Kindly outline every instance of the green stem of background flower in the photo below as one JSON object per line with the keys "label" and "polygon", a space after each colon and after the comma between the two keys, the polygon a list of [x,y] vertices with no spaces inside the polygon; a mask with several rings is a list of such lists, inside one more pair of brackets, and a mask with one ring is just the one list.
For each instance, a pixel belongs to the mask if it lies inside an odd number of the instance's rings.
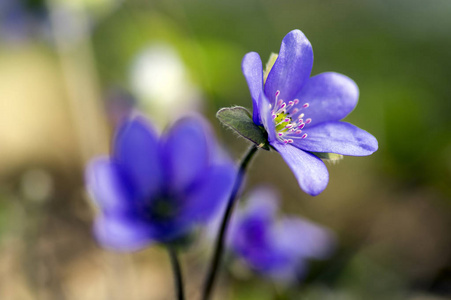
{"label": "green stem of background flower", "polygon": [[172,246],[168,246],[167,248],[171,263],[173,271],[175,288],[176,288],[177,299],[180,300],[184,300],[185,298],[184,293],[184,289],[182,275],[181,268],[177,255],[176,251]]}
{"label": "green stem of background flower", "polygon": [[219,264],[220,263],[223,251],[227,228],[232,214],[235,202],[243,180],[246,169],[251,160],[258,149],[257,145],[253,145],[248,151],[241,161],[230,197],[229,197],[227,205],[222,221],[215,245],[215,247],[211,263],[209,267],[206,279],[204,283],[202,300],[208,300],[210,297],[213,288],[217,273]]}

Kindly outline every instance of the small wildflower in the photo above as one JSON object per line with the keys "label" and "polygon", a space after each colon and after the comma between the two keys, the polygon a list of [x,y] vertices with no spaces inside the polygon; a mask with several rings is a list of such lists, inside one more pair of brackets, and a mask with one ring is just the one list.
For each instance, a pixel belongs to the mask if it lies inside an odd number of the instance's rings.
{"label": "small wildflower", "polygon": [[267,131],[269,144],[279,152],[294,173],[302,189],[311,195],[317,195],[324,190],[328,182],[328,172],[326,166],[318,156],[325,157],[324,153],[332,153],[341,155],[362,156],[369,155],[376,151],[378,147],[377,140],[369,133],[351,124],[340,121],[350,113],[357,104],[359,93],[357,85],[349,78],[341,74],[329,72],[310,77],[313,61],[313,53],[311,44],[302,32],[298,30],[293,30],[284,37],[278,56],[272,55],[264,73],[260,56],[255,52],[251,52],[245,55],[242,64],[242,70],[248,84],[253,102],[253,121],[256,125],[264,127]]}
{"label": "small wildflower", "polygon": [[155,242],[164,243],[174,243],[187,237],[197,224],[206,222],[225,201],[233,182],[234,170],[233,164],[221,154],[212,134],[204,121],[196,117],[186,117],[179,120],[168,130],[159,137],[150,124],[142,117],[135,117],[125,122],[117,132],[111,157],[95,158],[89,165],[86,172],[87,185],[100,209],[100,214],[95,222],[95,233],[98,240],[105,247],[121,251],[131,251],[140,249]]}
{"label": "small wildflower", "polygon": [[277,219],[278,200],[274,191],[267,188],[261,188],[253,191],[249,198],[246,206],[237,213],[236,217],[232,220],[230,237],[228,241],[229,246],[235,256],[256,273],[282,283],[292,283],[301,278],[307,272],[307,261],[311,259],[324,259],[328,257],[333,249],[334,243],[333,235],[328,230],[302,218],[292,216]]}

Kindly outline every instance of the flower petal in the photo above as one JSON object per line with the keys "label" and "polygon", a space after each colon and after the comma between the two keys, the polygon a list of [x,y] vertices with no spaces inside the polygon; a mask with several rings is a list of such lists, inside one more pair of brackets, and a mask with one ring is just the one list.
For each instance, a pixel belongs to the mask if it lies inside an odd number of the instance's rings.
{"label": "flower petal", "polygon": [[352,79],[344,75],[332,72],[327,72],[315,76],[311,78],[296,97],[300,100],[300,104],[309,103],[309,108],[300,111],[312,120],[310,127],[322,122],[331,121],[339,121],[348,115],[354,108],[357,104],[359,93],[358,87]]}
{"label": "flower petal", "polygon": [[276,142],[271,144],[281,155],[293,172],[302,190],[311,195],[315,196],[321,193],[326,188],[329,178],[327,169],[324,163],[317,157],[311,154],[296,148],[289,144],[287,145]]}
{"label": "flower petal", "polygon": [[278,57],[267,78],[264,90],[267,97],[273,102],[275,98],[276,91],[280,91],[279,99],[290,101],[293,100],[296,95],[307,82],[311,72],[313,64],[313,51],[310,43],[303,33],[299,30],[293,30],[286,35],[283,39]]}
{"label": "flower petal", "polygon": [[287,217],[281,220],[280,220],[275,229],[275,234],[277,237],[277,244],[289,253],[293,253],[297,258],[302,259],[313,258],[320,259],[324,259],[328,257],[334,249],[335,241],[333,234],[327,229],[306,220],[292,217]]}
{"label": "flower petal", "polygon": [[294,272],[294,260],[295,256],[293,252],[290,253],[283,249],[277,246],[277,237],[273,233],[273,220],[268,220],[263,216],[258,214],[258,210],[249,214],[244,214],[238,219],[234,229],[231,233],[230,243],[230,247],[236,255],[240,257],[249,267],[255,271],[264,275],[270,276],[275,272],[277,273],[283,269],[289,268]]}
{"label": "flower petal", "polygon": [[296,147],[306,151],[317,152],[324,152],[355,156],[363,156],[370,155],[378,149],[378,143],[375,137],[363,130],[351,124],[344,122],[326,122],[304,130],[307,134],[307,138],[300,140],[294,140],[293,145]]}
{"label": "flower petal", "polygon": [[120,176],[119,172],[118,165],[105,157],[101,157],[91,161],[88,165],[85,173],[86,183],[89,191],[93,194],[93,198],[97,205],[101,207],[104,212],[110,212],[120,210],[126,210],[132,200],[132,197]]}
{"label": "flower petal", "polygon": [[267,132],[268,136],[268,140],[271,144],[271,142],[276,140],[276,133],[275,126],[274,122],[272,118],[272,105],[267,98],[262,92],[260,95],[260,99],[259,101],[260,105],[259,107],[261,120]]}
{"label": "flower petal", "polygon": [[258,104],[260,94],[263,90],[263,72],[261,59],[258,53],[254,52],[250,52],[245,55],[242,62],[242,71],[247,82],[250,92],[253,103],[253,122],[257,125],[261,125],[260,117],[259,112]]}
{"label": "flower petal", "polygon": [[275,190],[269,187],[261,186],[261,187],[254,189],[247,199],[246,207],[244,211],[246,215],[255,214],[263,217],[269,221],[271,221],[276,214],[278,210],[278,201],[279,197]]}
{"label": "flower petal", "polygon": [[213,217],[218,209],[224,207],[226,201],[231,191],[236,173],[235,167],[232,165],[211,166],[196,183],[189,192],[184,200],[183,215],[179,218],[189,220],[192,222],[204,222]]}
{"label": "flower petal", "polygon": [[162,168],[160,163],[160,159],[158,137],[156,133],[149,123],[143,117],[139,117],[128,121],[120,128],[115,139],[114,150],[114,157],[123,169],[125,173],[130,179],[139,196],[145,198],[149,198],[157,189],[161,185],[162,177]]}
{"label": "flower petal", "polygon": [[206,124],[200,119],[196,117],[186,117],[177,121],[166,134],[163,149],[163,155],[165,159],[165,166],[169,180],[170,189],[171,188],[179,191],[188,187],[196,178],[202,174],[207,167],[210,159],[209,152],[209,145],[211,137]]}
{"label": "flower petal", "polygon": [[96,237],[100,244],[106,248],[118,251],[135,251],[143,248],[153,243],[152,231],[148,225],[138,219],[136,219],[114,216],[112,217],[100,216],[96,221],[94,225],[94,232]]}
{"label": "flower petal", "polygon": [[174,219],[168,220],[164,222],[153,221],[150,225],[153,230],[153,239],[161,243],[170,243],[189,234],[193,227],[192,221],[187,220],[183,220],[179,217],[175,217]]}

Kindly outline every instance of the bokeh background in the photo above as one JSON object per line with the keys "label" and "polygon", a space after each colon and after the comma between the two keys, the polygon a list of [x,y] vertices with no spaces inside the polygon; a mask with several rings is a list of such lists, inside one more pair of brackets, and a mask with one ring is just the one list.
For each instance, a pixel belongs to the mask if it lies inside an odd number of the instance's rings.
{"label": "bokeh background", "polygon": [[[278,50],[283,36],[292,29],[302,29],[313,45],[315,60],[312,74],[328,71],[340,72],[354,79],[360,88],[360,103],[347,120],[372,133],[379,140],[379,150],[370,157],[348,157],[334,165],[329,164],[330,182],[325,192],[312,198],[300,190],[293,175],[278,154],[261,151],[250,168],[246,191],[258,184],[272,185],[283,195],[282,208],[285,213],[299,215],[330,228],[336,234],[338,243],[333,256],[328,261],[311,263],[309,274],[290,299],[451,299],[451,0],[274,1],[164,0],[0,0],[0,299],[11,300],[44,299],[173,299],[170,265],[164,251],[156,246],[134,254],[110,253],[98,247],[91,234],[91,226],[95,213],[83,185],[83,170],[88,160],[94,156],[107,153],[114,128],[129,111],[139,109],[162,128],[183,113],[193,110],[203,113],[211,122],[219,138],[236,160],[248,146],[247,142],[219,125],[214,113],[221,107],[234,105],[251,106],[248,89],[241,73],[241,60],[245,53],[256,50],[264,60]],[[278,288],[263,279],[232,267],[224,271],[216,291],[217,299],[282,299]],[[208,255],[208,247],[194,246],[183,255],[184,271],[188,277],[188,297],[196,299]]]}

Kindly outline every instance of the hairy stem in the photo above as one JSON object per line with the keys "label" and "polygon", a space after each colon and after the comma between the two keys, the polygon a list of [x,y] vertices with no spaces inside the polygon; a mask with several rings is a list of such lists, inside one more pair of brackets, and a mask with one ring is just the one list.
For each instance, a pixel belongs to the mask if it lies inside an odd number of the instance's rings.
{"label": "hairy stem", "polygon": [[177,299],[179,300],[183,300],[185,299],[184,292],[183,280],[180,263],[179,262],[176,251],[172,246],[168,246],[168,252],[170,259],[173,271],[174,278],[174,282],[176,290]]}
{"label": "hairy stem", "polygon": [[234,184],[232,191],[228,200],[227,206],[222,220],[220,229],[216,240],[215,247],[213,255],[208,271],[204,284],[203,289],[202,300],[209,300],[214,284],[218,270],[218,267],[221,261],[227,229],[233,210],[236,199],[239,191],[248,165],[256,152],[257,152],[258,148],[255,144],[248,149],[246,154],[241,161]]}

